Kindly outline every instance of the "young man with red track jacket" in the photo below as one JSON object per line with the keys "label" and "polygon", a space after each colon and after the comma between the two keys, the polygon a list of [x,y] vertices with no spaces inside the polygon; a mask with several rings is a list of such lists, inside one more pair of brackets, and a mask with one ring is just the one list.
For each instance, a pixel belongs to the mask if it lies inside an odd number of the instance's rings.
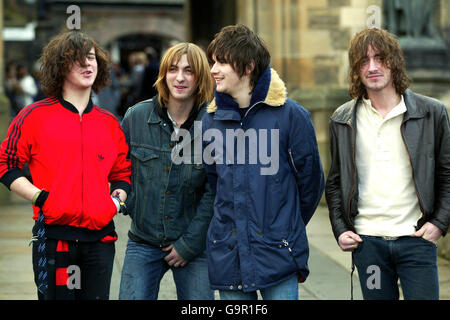
{"label": "young man with red track jacket", "polygon": [[[17,194],[33,203],[35,225],[33,229],[33,266],[39,299],[108,299],[115,251],[114,242],[117,238],[114,228],[113,218],[120,209],[120,203],[125,201],[130,187],[131,164],[127,159],[128,147],[119,123],[112,114],[92,104],[90,97],[91,89],[97,92],[108,84],[108,63],[104,52],[95,41],[78,31],[70,31],[56,36],[44,49],[42,55],[42,88],[49,98],[34,103],[24,108],[13,121],[0,148],[0,181]],[[25,163],[29,163],[33,184],[23,176],[21,169]]]}

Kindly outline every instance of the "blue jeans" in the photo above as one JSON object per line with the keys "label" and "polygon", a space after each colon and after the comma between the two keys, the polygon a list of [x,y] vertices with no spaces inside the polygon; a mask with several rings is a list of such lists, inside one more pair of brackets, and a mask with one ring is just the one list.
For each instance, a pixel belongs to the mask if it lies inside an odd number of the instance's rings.
{"label": "blue jeans", "polygon": [[[299,276],[295,275],[276,285],[266,288],[260,290],[261,295],[264,300],[298,300],[298,277]],[[250,292],[219,290],[220,298],[222,300],[257,300],[257,291]]]}
{"label": "blue jeans", "polygon": [[183,267],[169,267],[163,258],[170,252],[164,252],[159,248],[144,244],[135,242],[129,239],[127,244],[126,255],[124,261],[120,286],[119,300],[156,300],[158,297],[160,282],[166,272],[171,268],[177,291],[177,296],[179,300],[207,300],[214,299],[214,292],[210,287],[206,258],[204,254],[200,255]]}
{"label": "blue jeans", "polygon": [[358,270],[363,297],[367,300],[398,300],[399,296],[398,279],[400,282],[405,300],[439,300],[439,289],[437,259],[437,248],[435,244],[424,239],[410,236],[400,237],[396,240],[385,240],[380,237],[366,236],[362,235],[363,242],[359,244],[358,248],[353,252],[355,264]]}

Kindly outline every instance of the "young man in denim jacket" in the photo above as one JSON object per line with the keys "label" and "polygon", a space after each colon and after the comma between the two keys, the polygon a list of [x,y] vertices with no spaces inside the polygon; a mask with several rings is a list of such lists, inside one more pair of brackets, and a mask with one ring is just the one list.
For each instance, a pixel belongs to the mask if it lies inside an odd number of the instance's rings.
{"label": "young man in denim jacket", "polygon": [[[214,193],[207,182],[205,171],[200,161],[194,161],[194,154],[187,160],[186,146],[194,148],[194,128],[195,122],[200,120],[212,95],[212,81],[206,56],[198,46],[190,43],[182,43],[169,48],[162,59],[158,79],[155,84],[158,92],[157,96],[139,103],[128,110],[122,123],[126,138],[129,145],[132,164],[132,191],[126,204],[132,220],[120,287],[119,299],[141,299],[150,300],[157,299],[160,281],[168,268],[172,270],[177,290],[178,299],[214,299],[213,292],[210,288],[206,260],[204,254],[206,233],[213,211]],[[185,161],[179,161],[180,148],[185,152],[184,157]]]}

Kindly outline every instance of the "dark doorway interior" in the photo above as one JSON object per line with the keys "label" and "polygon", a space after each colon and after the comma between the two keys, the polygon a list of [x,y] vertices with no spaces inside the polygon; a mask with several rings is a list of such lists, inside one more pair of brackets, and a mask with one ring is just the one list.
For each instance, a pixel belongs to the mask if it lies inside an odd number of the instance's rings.
{"label": "dark doorway interior", "polygon": [[219,32],[222,27],[236,23],[236,0],[189,0],[189,14],[191,25],[191,41],[203,47],[207,47],[207,46],[217,32]]}

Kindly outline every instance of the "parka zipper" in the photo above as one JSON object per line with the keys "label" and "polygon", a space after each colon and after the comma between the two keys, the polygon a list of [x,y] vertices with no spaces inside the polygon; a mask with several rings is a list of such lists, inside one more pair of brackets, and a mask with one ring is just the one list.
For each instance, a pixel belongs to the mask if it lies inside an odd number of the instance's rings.
{"label": "parka zipper", "polygon": [[80,141],[81,151],[81,209],[79,221],[78,225],[81,226],[83,213],[83,203],[84,203],[83,199],[83,195],[84,175],[84,162],[83,143],[83,129],[82,118],[82,114],[80,114],[80,131],[81,137]]}
{"label": "parka zipper", "polygon": [[252,108],[256,106],[257,104],[262,103],[265,101],[259,101],[255,103],[251,106],[250,106],[244,115],[243,119],[244,118],[245,118]]}
{"label": "parka zipper", "polygon": [[286,246],[296,266],[299,273],[300,273],[300,268],[298,264],[297,260],[296,260],[291,248],[290,248],[289,244],[286,239],[283,239],[282,242],[285,248]]}
{"label": "parka zipper", "polygon": [[288,148],[288,152],[292,166],[296,174],[298,173],[298,171],[295,165],[292,154],[291,148]]}

